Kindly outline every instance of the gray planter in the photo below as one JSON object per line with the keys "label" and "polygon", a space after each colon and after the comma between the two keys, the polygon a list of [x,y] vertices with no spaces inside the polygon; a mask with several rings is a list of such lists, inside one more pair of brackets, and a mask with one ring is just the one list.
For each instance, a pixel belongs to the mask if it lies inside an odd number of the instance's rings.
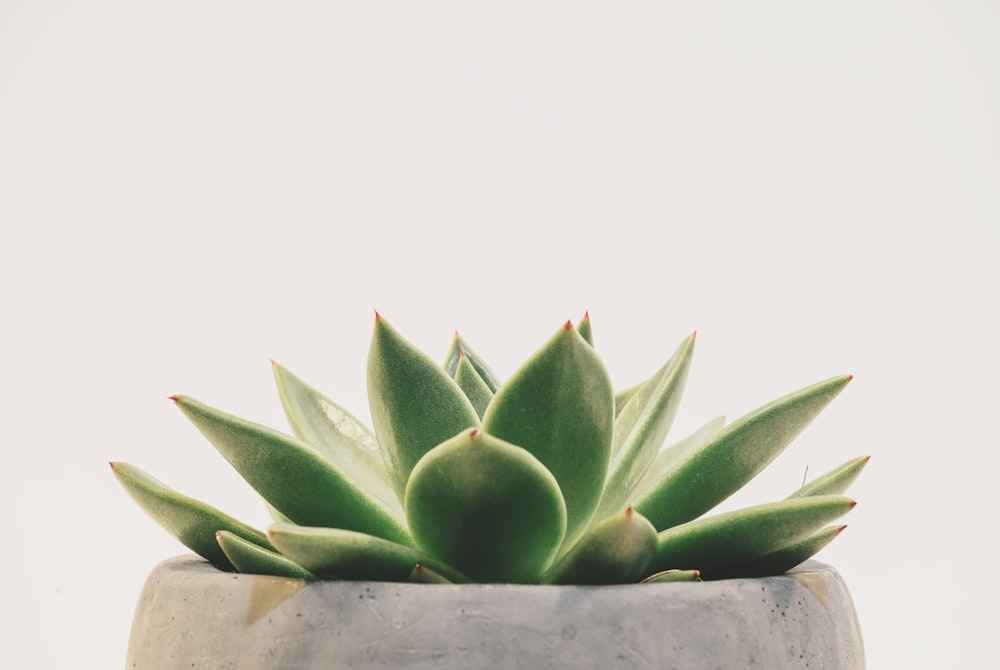
{"label": "gray planter", "polygon": [[127,655],[127,668],[271,669],[292,670],[323,668],[501,669],[506,668],[755,668],[864,669],[862,639],[853,605],[843,580],[833,568],[813,560],[781,577],[688,583],[585,587],[498,585],[441,586],[372,582],[306,582],[270,577],[221,573],[193,555],[161,562],[148,578],[137,607]]}

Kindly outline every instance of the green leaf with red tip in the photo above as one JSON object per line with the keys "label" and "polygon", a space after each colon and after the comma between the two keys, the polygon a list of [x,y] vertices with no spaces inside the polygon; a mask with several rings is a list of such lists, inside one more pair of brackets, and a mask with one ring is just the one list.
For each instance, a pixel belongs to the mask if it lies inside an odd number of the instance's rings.
{"label": "green leaf with red tip", "polygon": [[475,581],[532,583],[538,580],[555,555],[566,531],[566,509],[556,479],[538,460],[525,450],[474,428],[463,432],[432,450],[414,468],[406,492],[404,504],[413,537],[420,548],[452,566]]}
{"label": "green leaf with red tip", "polygon": [[701,572],[698,570],[680,570],[674,569],[659,572],[642,579],[640,583],[662,583],[685,582],[694,582],[701,581]]}
{"label": "green leaf with red tip", "polygon": [[674,464],[659,481],[633,499],[633,506],[645,516],[660,530],[695,519],[731,495],[756,475],[780,453],[850,381],[851,376],[840,376],[815,384],[778,399],[740,418],[722,429],[713,439]]}
{"label": "green leaf with red tip", "polygon": [[374,434],[354,416],[275,362],[273,370],[284,410],[295,435],[314,448],[362,488],[380,500],[398,516],[402,517],[401,504],[393,488]]}
{"label": "green leaf with red tip", "polygon": [[566,543],[571,543],[586,527],[593,515],[602,493],[609,460],[614,418],[614,394],[607,371],[598,356],[568,321],[564,326],[509,379],[493,398],[483,418],[483,427],[486,432],[525,449],[536,457],[556,477],[566,503],[568,521]]}
{"label": "green leaf with red tip", "polygon": [[218,531],[216,535],[217,543],[239,573],[262,575],[308,580],[315,580],[316,576],[279,553],[261,547],[255,544],[251,543],[228,531]]}
{"label": "green leaf with red tip", "polygon": [[448,373],[401,336],[383,318],[377,317],[368,359],[368,387],[369,403],[376,435],[397,492],[401,497],[412,470],[421,457],[438,444],[462,431],[479,425],[479,416],[465,394]]}
{"label": "green leaf with red tip", "polygon": [[320,577],[352,580],[407,581],[415,565],[423,565],[456,583],[469,582],[468,578],[442,562],[413,548],[369,535],[341,529],[298,526],[278,523],[270,527],[268,536],[273,545],[284,555]]}
{"label": "green leaf with red tip", "polygon": [[499,378],[482,357],[473,350],[466,340],[456,332],[454,336],[443,366],[447,373],[454,378],[456,374],[460,358],[464,354],[477,373],[493,394],[501,385]]}
{"label": "green leaf with red tip", "polygon": [[680,346],[668,361],[631,399],[615,420],[610,462],[603,496],[595,518],[601,519],[622,509],[656,456],[666,437],[678,409],[689,369],[694,347],[695,337],[692,333]]}
{"label": "green leaf with red tip", "polygon": [[589,311],[583,317],[576,327],[578,332],[585,341],[592,347],[594,346],[592,327],[591,321],[589,317]]}
{"label": "green leaf with red tip", "polygon": [[408,581],[412,583],[429,584],[451,584],[455,583],[425,566],[417,564],[411,572]]}
{"label": "green leaf with red tip", "polygon": [[645,573],[656,549],[657,537],[655,528],[643,517],[630,508],[606,519],[590,528],[557,562],[545,576],[544,583],[559,584],[606,584],[633,583]]}
{"label": "green leaf with red tip", "polygon": [[221,570],[230,571],[236,569],[216,541],[216,531],[225,530],[261,547],[270,547],[270,543],[262,532],[228,515],[205,503],[180,493],[164,484],[139,468],[124,462],[112,462],[111,466],[115,476],[128,493],[150,517],[190,549],[207,560]]}
{"label": "green leaf with red tip", "polygon": [[342,470],[296,438],[218,410],[186,396],[175,396],[174,400],[180,409],[253,488],[280,513],[298,524],[337,527],[364,532],[398,542],[408,543],[410,539],[403,520],[396,516],[390,508],[360,487]]}
{"label": "green leaf with red tip", "polygon": [[658,534],[657,548],[650,566],[653,571],[673,569],[699,569],[704,574],[754,560],[793,544],[848,512],[855,505],[852,500],[839,496],[817,496],[784,500],[703,518],[673,527]]}
{"label": "green leaf with red tip", "polygon": [[870,456],[863,456],[848,461],[822,476],[816,478],[787,497],[791,498],[818,495],[828,495],[844,493],[857,478],[868,463]]}
{"label": "green leaf with red tip", "polygon": [[480,376],[464,354],[460,360],[454,376],[455,381],[465,394],[476,411],[477,415],[481,418],[494,394]]}
{"label": "green leaf with red tip", "polygon": [[828,527],[772,552],[751,560],[714,569],[705,575],[705,579],[720,579],[741,577],[745,578],[769,576],[781,574],[795,567],[816,554],[836,538],[847,527],[842,525]]}

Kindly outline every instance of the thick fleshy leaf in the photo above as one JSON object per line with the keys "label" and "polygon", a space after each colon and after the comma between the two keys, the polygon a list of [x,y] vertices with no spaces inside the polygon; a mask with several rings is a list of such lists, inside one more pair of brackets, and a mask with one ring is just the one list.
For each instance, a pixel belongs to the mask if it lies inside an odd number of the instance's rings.
{"label": "thick fleshy leaf", "polygon": [[465,394],[448,373],[401,336],[381,317],[377,315],[368,361],[368,396],[375,432],[386,463],[392,475],[395,488],[401,498],[412,469],[424,454],[437,445],[462,431],[479,425],[479,416]]}
{"label": "thick fleshy leaf", "polygon": [[642,579],[640,583],[661,583],[684,582],[694,582],[701,581],[701,574],[699,570],[667,570],[659,572]]}
{"label": "thick fleshy leaf", "polygon": [[465,394],[476,411],[477,415],[481,418],[494,394],[480,376],[466,356],[462,354],[454,377],[455,381]]}
{"label": "thick fleshy leaf", "polygon": [[468,578],[442,562],[410,547],[365,534],[341,529],[298,526],[278,523],[269,528],[268,537],[273,545],[283,554],[316,575],[326,578],[355,580],[408,581],[411,573],[416,565],[422,565],[440,574],[452,582],[469,582]]}
{"label": "thick fleshy leaf", "polygon": [[680,346],[670,359],[632,398],[615,420],[611,456],[604,493],[595,518],[601,519],[621,510],[662,446],[678,409],[693,353],[695,338],[693,333]]}
{"label": "thick fleshy leaf", "polygon": [[216,541],[216,531],[225,530],[261,547],[271,547],[264,533],[228,515],[205,503],[177,492],[139,468],[125,462],[112,462],[111,466],[115,476],[128,493],[148,515],[190,549],[220,569],[232,572],[235,568]]}
{"label": "thick fleshy leaf", "polygon": [[492,393],[496,392],[501,384],[499,378],[486,362],[471,348],[466,340],[459,335],[456,330],[443,367],[450,376],[455,377],[460,357],[464,354]]}
{"label": "thick fleshy leaf", "polygon": [[646,573],[656,548],[657,536],[655,528],[643,517],[630,508],[608,518],[589,529],[553,567],[546,575],[544,581],[553,584],[608,584],[633,583]]}
{"label": "thick fleshy leaf", "polygon": [[519,369],[497,393],[484,415],[483,426],[485,431],[529,451],[556,477],[566,503],[568,522],[566,542],[570,544],[586,527],[594,513],[602,492],[609,459],[614,417],[614,394],[606,369],[592,348],[568,321],[552,338]]}
{"label": "thick fleshy leaf", "polygon": [[698,517],[731,495],[756,475],[780,453],[850,381],[851,376],[840,376],[810,386],[778,399],[744,416],[725,427],[711,440],[675,463],[658,482],[633,499],[633,506],[651,521],[659,531]]}
{"label": "thick fleshy leaf", "polygon": [[549,565],[562,541],[566,527],[566,510],[557,482],[550,472],[527,451],[476,429],[461,433],[432,450],[414,468],[406,492],[404,504],[412,535],[419,548],[449,564],[473,580],[483,582],[536,582]]}
{"label": "thick fleshy leaf", "polygon": [[264,575],[309,580],[317,579],[314,575],[286,557],[274,551],[263,548],[255,544],[251,543],[228,531],[217,531],[216,538],[219,546],[239,573]]}
{"label": "thick fleshy leaf", "polygon": [[402,516],[401,504],[393,488],[374,434],[362,423],[348,412],[281,366],[273,362],[273,370],[283,407],[294,434],[322,454],[362,488],[379,499],[398,515]]}
{"label": "thick fleshy leaf", "polygon": [[855,503],[850,499],[839,496],[817,496],[785,500],[703,518],[659,532],[656,552],[649,568],[654,571],[677,569],[699,569],[704,574],[733,565],[754,560],[798,541],[851,510]]}
{"label": "thick fleshy leaf", "polygon": [[638,499],[649,487],[654,485],[662,479],[668,471],[690,454],[703,446],[720,432],[725,424],[725,418],[721,416],[713,419],[703,425],[691,434],[677,442],[663,449],[657,454],[632,493],[632,498]]}
{"label": "thick fleshy leaf", "polygon": [[813,556],[835,539],[847,526],[842,525],[827,527],[814,534],[752,560],[712,570],[705,575],[705,579],[720,579],[740,577],[749,578],[776,575],[786,572]]}
{"label": "thick fleshy leaf", "polygon": [[342,470],[296,438],[218,410],[186,396],[174,396],[175,403],[202,433],[257,492],[283,515],[297,524],[336,527],[364,532],[398,542],[409,543],[409,537],[404,521],[395,515],[385,504],[362,489]]}
{"label": "thick fleshy leaf", "polygon": [[818,495],[830,495],[844,493],[857,478],[870,460],[870,456],[863,456],[848,461],[828,473],[816,478],[788,496],[790,498]]}

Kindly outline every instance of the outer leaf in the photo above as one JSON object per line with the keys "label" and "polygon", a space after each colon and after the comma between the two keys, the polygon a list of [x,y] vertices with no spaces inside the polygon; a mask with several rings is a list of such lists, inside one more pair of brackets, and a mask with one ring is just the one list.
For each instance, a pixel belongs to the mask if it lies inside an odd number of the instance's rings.
{"label": "outer leaf", "polygon": [[772,552],[740,564],[736,564],[714,570],[706,575],[706,579],[719,579],[739,577],[758,577],[776,575],[786,572],[816,554],[840,534],[847,526],[842,525],[828,527],[818,532]]}
{"label": "outer leaf", "polygon": [[487,409],[483,422],[484,431],[529,450],[554,475],[562,491],[566,504],[568,524],[566,541],[568,545],[582,532],[593,515],[602,492],[610,454],[614,415],[614,397],[610,380],[602,362],[568,321],[498,392]]}
{"label": "outer leaf", "polygon": [[483,380],[463,353],[460,357],[459,363],[454,376],[455,381],[469,399],[477,414],[481,418],[494,394]]}
{"label": "outer leaf", "polygon": [[852,509],[855,503],[847,498],[836,496],[818,496],[780,501],[708,517],[676,526],[659,533],[656,552],[649,568],[654,571],[673,569],[700,569],[703,574],[753,560],[792,544]]}
{"label": "outer leaf", "polygon": [[368,395],[375,431],[386,463],[392,475],[396,490],[401,498],[412,469],[420,458],[433,447],[463,430],[479,426],[479,416],[463,392],[451,377],[434,362],[403,338],[382,317],[377,317],[368,360]]}
{"label": "outer leaf", "polygon": [[235,567],[216,542],[216,531],[225,530],[261,547],[271,547],[263,533],[204,503],[177,492],[137,467],[123,462],[112,462],[111,466],[115,476],[128,493],[147,514],[190,549],[204,558],[221,570],[234,571]]}
{"label": "outer leaf", "polygon": [[254,489],[282,514],[298,524],[338,527],[365,532],[398,542],[409,543],[409,536],[404,523],[386,505],[363,490],[339,468],[295,438],[217,410],[188,397],[174,396],[176,404],[194,424]]}
{"label": "outer leaf", "polygon": [[603,496],[596,518],[600,519],[616,512],[622,508],[657,454],[665,439],[678,409],[689,370],[695,339],[693,334],[685,340],[667,363],[635,394],[615,421],[611,461],[609,467]]}
{"label": "outer leaf", "polygon": [[816,495],[825,495],[840,494],[846,491],[857,478],[870,460],[870,456],[864,456],[850,460],[831,471],[813,480],[787,497],[792,498]]}
{"label": "outer leaf", "polygon": [[282,555],[249,542],[227,531],[217,531],[216,538],[219,546],[233,565],[240,573],[266,575],[298,579],[313,580],[317,578],[311,573]]}
{"label": "outer leaf", "polygon": [[450,376],[455,376],[460,357],[463,353],[493,394],[502,385],[497,376],[486,362],[469,345],[456,331],[443,366]]}
{"label": "outer leaf", "polygon": [[644,574],[654,554],[657,542],[657,535],[654,527],[643,517],[630,508],[608,518],[592,527],[556,564],[545,577],[545,582],[555,584],[611,584],[635,582]]}
{"label": "outer leaf", "polygon": [[743,486],[776,457],[850,381],[851,376],[840,376],[805,388],[774,401],[744,416],[726,427],[713,439],[674,465],[657,484],[634,499],[633,506],[660,530],[697,518]]}
{"label": "outer leaf", "polygon": [[298,526],[277,523],[271,526],[267,534],[274,546],[285,555],[320,577],[356,580],[407,581],[416,564],[423,565],[455,582],[469,582],[467,578],[443,563],[412,548],[369,535],[340,529]]}
{"label": "outer leaf", "polygon": [[525,450],[473,428],[431,450],[414,468],[405,496],[405,507],[412,534],[418,546],[428,553],[445,561],[475,581],[531,583],[537,581],[552,559],[562,540],[566,529],[566,509],[556,480],[540,462]]}
{"label": "outer leaf", "polygon": [[284,410],[294,433],[302,440],[315,448],[362,488],[377,498],[401,517],[402,510],[398,497],[389,482],[389,477],[375,436],[367,427],[345,410],[278,364],[273,362],[273,370]]}

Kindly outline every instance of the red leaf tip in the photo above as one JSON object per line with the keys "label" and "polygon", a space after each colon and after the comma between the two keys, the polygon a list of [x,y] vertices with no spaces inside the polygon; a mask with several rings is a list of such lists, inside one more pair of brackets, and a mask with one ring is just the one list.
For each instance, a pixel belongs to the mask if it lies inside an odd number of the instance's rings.
{"label": "red leaf tip", "polygon": [[585,313],[582,319],[583,322],[589,322],[590,320],[589,314],[589,310],[585,310]]}
{"label": "red leaf tip", "polygon": [[838,535],[844,531],[847,527],[846,523],[837,527],[837,533]]}
{"label": "red leaf tip", "polygon": [[459,356],[460,360],[464,359],[466,358],[466,354],[464,349],[460,349],[459,352]]}
{"label": "red leaf tip", "polygon": [[634,511],[633,509],[630,505],[625,511],[625,516],[629,518],[633,517]]}
{"label": "red leaf tip", "polygon": [[377,310],[374,310],[375,318],[375,322],[378,323],[382,318],[380,314]]}
{"label": "red leaf tip", "polygon": [[573,325],[571,321],[572,320],[567,320],[565,324],[564,325],[564,329],[565,331],[569,331],[573,329]]}
{"label": "red leaf tip", "polygon": [[851,500],[849,503],[849,509],[853,509],[857,504],[857,501]]}
{"label": "red leaf tip", "polygon": [[112,470],[113,471],[114,471],[116,464],[116,462],[112,461],[108,463],[109,464]]}
{"label": "red leaf tip", "polygon": [[179,396],[175,394],[168,397],[168,399],[176,403],[179,402]]}
{"label": "red leaf tip", "polygon": [[474,428],[469,430],[469,436],[470,438],[474,438],[478,435],[479,431],[478,429]]}

